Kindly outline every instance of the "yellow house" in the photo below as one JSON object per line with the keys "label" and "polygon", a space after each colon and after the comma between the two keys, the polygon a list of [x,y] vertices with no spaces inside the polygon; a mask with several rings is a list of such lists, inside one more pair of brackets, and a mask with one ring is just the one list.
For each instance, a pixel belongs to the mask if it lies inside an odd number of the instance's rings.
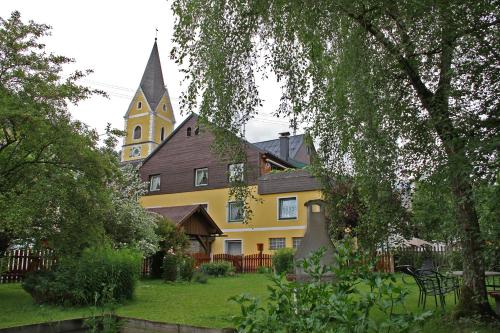
{"label": "yellow house", "polygon": [[[253,144],[245,142],[247,154],[246,160],[239,163],[230,164],[219,160],[211,150],[213,135],[208,130],[200,129],[197,123],[197,115],[191,114],[153,153],[144,160],[140,170],[142,179],[149,182],[149,193],[141,199],[141,205],[152,210],[164,207],[175,207],[202,204],[213,220],[224,233],[224,237],[214,237],[208,252],[216,253],[247,254],[257,253],[257,244],[263,244],[265,254],[283,247],[297,247],[303,237],[307,222],[307,213],[304,205],[307,201],[321,198],[320,185],[309,173],[297,167],[305,165],[284,154],[280,156],[262,148],[268,144],[261,143]],[[249,202],[253,213],[250,223],[243,223],[241,204],[228,196],[232,178],[240,176],[244,177],[258,200]],[[272,143],[286,148],[289,155],[291,138],[286,133]],[[194,253],[204,250],[193,248]],[[242,174],[235,171],[242,170]]]}
{"label": "yellow house", "polygon": [[[121,158],[122,162],[142,164],[140,170],[142,179],[149,182],[149,193],[139,200],[144,207],[159,212],[168,210],[162,208],[176,208],[168,211],[192,211],[186,206],[201,205],[225,235],[213,234],[208,243],[193,239],[192,252],[243,254],[257,253],[257,244],[263,244],[264,252],[268,253],[283,247],[297,247],[305,232],[307,215],[305,203],[310,200],[321,198],[320,184],[302,168],[310,162],[310,151],[302,135],[291,136],[283,132],[278,139],[254,143],[245,142],[247,154],[246,160],[231,164],[219,160],[211,150],[213,136],[209,131],[199,127],[196,114],[192,114],[174,130],[175,120],[167,89],[164,84],[157,44],[155,42],[138,89],[124,117],[127,135],[124,139]],[[243,223],[241,204],[228,197],[229,189],[233,177],[243,177],[259,200],[250,202],[253,213],[250,223]]]}

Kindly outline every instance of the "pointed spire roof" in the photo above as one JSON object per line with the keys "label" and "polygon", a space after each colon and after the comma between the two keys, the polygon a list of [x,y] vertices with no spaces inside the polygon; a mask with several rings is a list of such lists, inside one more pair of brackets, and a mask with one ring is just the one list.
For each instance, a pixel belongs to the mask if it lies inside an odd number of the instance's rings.
{"label": "pointed spire roof", "polygon": [[155,110],[161,98],[166,91],[162,73],[161,65],[159,55],[156,39],[154,44],[147,64],[143,75],[140,83],[140,87],[153,111]]}

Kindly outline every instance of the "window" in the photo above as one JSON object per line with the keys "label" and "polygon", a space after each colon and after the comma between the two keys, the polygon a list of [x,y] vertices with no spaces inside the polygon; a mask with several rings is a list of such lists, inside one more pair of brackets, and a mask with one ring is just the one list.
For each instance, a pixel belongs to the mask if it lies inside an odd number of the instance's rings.
{"label": "window", "polygon": [[142,102],[139,101],[137,104],[137,109],[141,109],[142,107]]}
{"label": "window", "polygon": [[163,104],[163,108],[162,106],[163,111],[166,111],[166,104]]}
{"label": "window", "polygon": [[194,133],[196,135],[200,134],[199,133],[199,127],[196,127]]}
{"label": "window", "polygon": [[225,240],[225,251],[227,254],[234,255],[241,255],[242,253],[242,241],[240,240]]}
{"label": "window", "polygon": [[161,128],[160,141],[163,141],[165,138],[165,131],[164,127]]}
{"label": "window", "polygon": [[187,130],[187,136],[191,136],[191,127],[188,127]]}
{"label": "window", "polygon": [[149,178],[149,185],[150,183],[149,190],[152,191],[159,191],[160,189],[160,175],[151,175]]}
{"label": "window", "polygon": [[297,217],[297,200],[294,196],[290,198],[280,198],[279,201],[279,208],[278,206],[279,214],[279,219],[296,219]]}
{"label": "window", "polygon": [[142,132],[141,126],[137,125],[134,129],[133,134],[133,139],[135,139],[136,140],[141,138]]}
{"label": "window", "polygon": [[233,202],[229,202],[228,205],[228,222],[240,222],[243,220],[244,216],[244,210],[243,203],[240,201],[237,201]]}
{"label": "window", "polygon": [[242,182],[244,179],[244,163],[239,163],[235,164],[229,164],[229,182],[238,182],[236,181]]}
{"label": "window", "polygon": [[199,169],[195,169],[195,186],[204,186],[208,185],[208,168],[203,168]]}
{"label": "window", "polygon": [[130,151],[129,157],[140,157],[141,155],[141,146],[133,146]]}
{"label": "window", "polygon": [[302,243],[303,237],[294,237],[292,238],[293,248],[296,249],[299,247],[300,247],[301,243]]}
{"label": "window", "polygon": [[269,238],[269,249],[272,250],[276,250],[281,248],[285,248],[285,243],[286,245],[285,238]]}

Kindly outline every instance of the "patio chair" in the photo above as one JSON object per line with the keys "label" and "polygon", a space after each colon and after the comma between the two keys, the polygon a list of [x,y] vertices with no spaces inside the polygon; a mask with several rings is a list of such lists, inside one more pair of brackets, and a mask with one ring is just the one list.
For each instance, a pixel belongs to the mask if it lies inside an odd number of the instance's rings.
{"label": "patio chair", "polygon": [[449,277],[442,274],[436,271],[432,270],[417,270],[415,273],[416,281],[417,279],[422,287],[421,294],[423,301],[423,308],[425,309],[427,295],[434,296],[436,308],[439,305],[437,300],[439,296],[441,306],[444,310],[445,304],[445,298],[446,294],[453,292],[454,294],[454,299],[455,304],[459,295],[459,285],[458,280],[454,277]]}
{"label": "patio chair", "polygon": [[409,265],[403,265],[395,267],[395,271],[398,272],[403,273],[402,279],[403,283],[408,284],[408,283],[405,279],[405,275],[411,276],[417,285],[419,290],[418,307],[423,302],[424,298],[424,287],[421,283],[420,279],[416,276],[416,270],[413,266]]}

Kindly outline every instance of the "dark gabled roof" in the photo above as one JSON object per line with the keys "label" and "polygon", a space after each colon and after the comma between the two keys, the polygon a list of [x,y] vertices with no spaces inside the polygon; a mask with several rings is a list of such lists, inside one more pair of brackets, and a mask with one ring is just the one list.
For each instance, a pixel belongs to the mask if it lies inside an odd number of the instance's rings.
{"label": "dark gabled roof", "polygon": [[213,230],[212,234],[217,234],[222,235],[223,233],[217,225],[203,207],[204,206],[197,204],[199,205],[191,205],[179,206],[167,207],[147,208],[147,210],[158,214],[163,216],[167,218],[173,222],[178,226],[182,226],[192,215],[198,212],[204,216],[209,226]]}
{"label": "dark gabled roof", "polygon": [[[266,151],[267,151],[276,156],[280,156],[280,139],[273,139],[275,140],[270,140],[252,143],[256,146]],[[304,143],[304,134],[289,136],[289,157],[293,159],[301,147]]]}
{"label": "dark gabled roof", "polygon": [[[275,155],[245,140],[244,142],[255,149],[261,153],[268,155],[269,158],[277,162],[286,166],[289,166],[301,168],[305,165],[294,160],[285,161],[280,158],[279,155]],[[175,128],[173,132],[146,157],[143,161],[143,165],[158,151],[160,150],[162,146],[166,144],[189,120],[194,117],[197,119],[198,117],[197,113],[192,112],[181,124]]]}
{"label": "dark gabled roof", "polygon": [[156,41],[155,41],[147,64],[143,75],[140,83],[140,87],[142,90],[152,110],[155,111],[158,104],[166,90],[163,78],[161,66],[158,49]]}

